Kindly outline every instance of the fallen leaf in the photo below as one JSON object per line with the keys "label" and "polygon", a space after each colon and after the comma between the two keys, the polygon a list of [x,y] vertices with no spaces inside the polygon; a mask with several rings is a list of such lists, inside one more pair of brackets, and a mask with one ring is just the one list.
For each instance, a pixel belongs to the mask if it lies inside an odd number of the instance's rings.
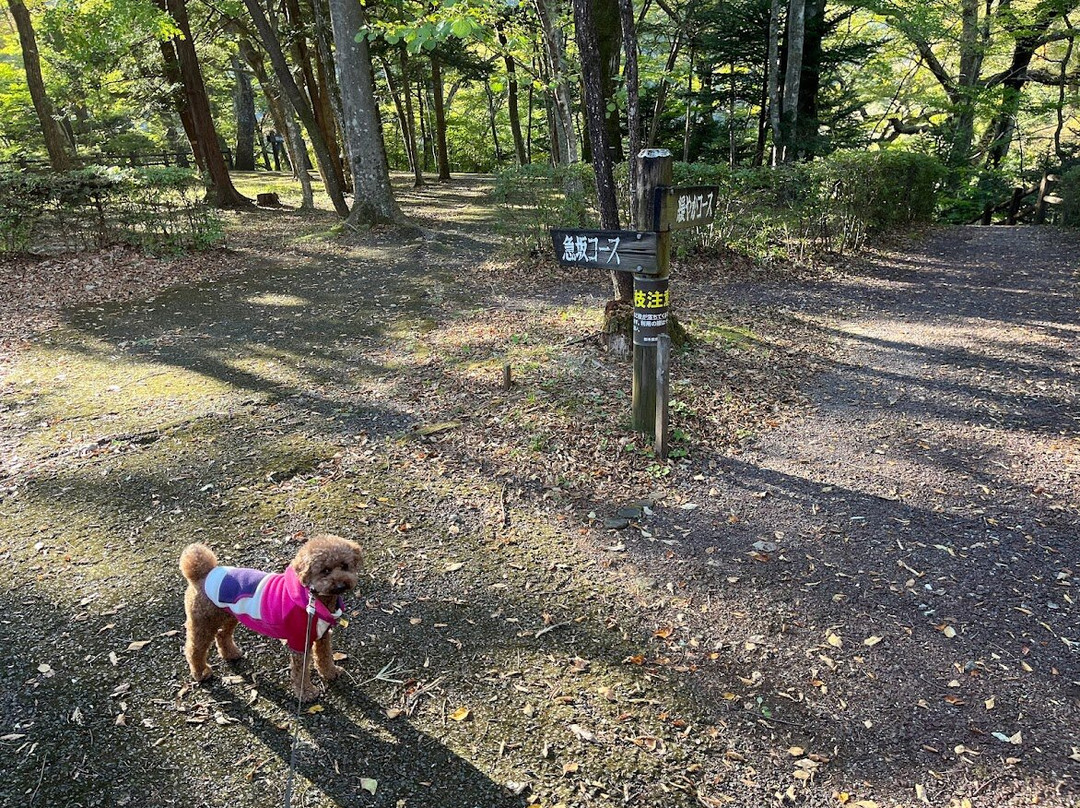
{"label": "fallen leaf", "polygon": [[946,637],[951,639],[955,637],[957,633],[953,627],[946,625],[942,630],[942,632]]}
{"label": "fallen leaf", "polygon": [[843,644],[843,640],[840,636],[830,631],[827,636],[827,642],[829,645],[838,649],[842,648]]}
{"label": "fallen leaf", "polygon": [[324,711],[325,708],[319,704],[315,704],[306,709],[307,714],[316,714]]}
{"label": "fallen leaf", "polygon": [[143,641],[132,641],[126,649],[128,651],[139,651],[153,640],[145,640]]}
{"label": "fallen leaf", "polygon": [[570,724],[568,728],[578,739],[584,742],[594,743],[598,743],[595,735],[591,731],[576,724]]}
{"label": "fallen leaf", "polygon": [[472,714],[469,708],[462,706],[449,715],[450,718],[459,722],[465,721]]}
{"label": "fallen leaf", "polygon": [[669,626],[665,626],[660,628],[654,632],[654,636],[659,638],[666,639],[670,637],[674,634],[674,627]]}
{"label": "fallen leaf", "polygon": [[463,568],[464,563],[460,562],[452,562],[454,563],[447,564],[444,569],[445,572],[454,572],[459,570]]}
{"label": "fallen leaf", "polygon": [[804,747],[794,746],[788,748],[788,753],[793,757],[801,757],[805,752]]}
{"label": "fallen leaf", "polygon": [[575,762],[566,762],[562,768],[562,772],[563,776],[569,774],[578,772],[579,768],[579,763]]}
{"label": "fallen leaf", "polygon": [[360,778],[360,788],[374,796],[376,793],[378,786],[377,780],[370,778]]}
{"label": "fallen leaf", "polygon": [[871,636],[863,640],[863,645],[868,647],[872,647],[881,642],[883,638],[879,636]]}
{"label": "fallen leaf", "polygon": [[917,799],[925,804],[929,804],[929,800],[927,796],[925,787],[920,784],[916,784],[915,789]]}

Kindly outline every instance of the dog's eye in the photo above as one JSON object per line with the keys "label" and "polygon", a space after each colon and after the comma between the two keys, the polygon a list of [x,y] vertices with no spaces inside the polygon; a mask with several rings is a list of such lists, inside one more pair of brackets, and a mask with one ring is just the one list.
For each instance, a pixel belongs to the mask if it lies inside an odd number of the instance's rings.
{"label": "dog's eye", "polygon": [[332,568],[330,567],[324,567],[323,571],[323,575],[328,575],[332,572]]}

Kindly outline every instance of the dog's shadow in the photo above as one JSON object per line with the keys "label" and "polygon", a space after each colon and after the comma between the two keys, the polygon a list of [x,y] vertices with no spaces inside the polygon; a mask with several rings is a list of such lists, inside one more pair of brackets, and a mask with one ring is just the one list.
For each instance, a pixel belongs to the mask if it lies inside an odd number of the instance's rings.
{"label": "dog's shadow", "polygon": [[[309,703],[299,707],[288,686],[287,669],[271,670],[245,657],[227,664],[214,665],[218,675],[201,686],[216,700],[222,713],[245,727],[279,758],[282,768],[259,766],[264,775],[250,777],[252,784],[268,798],[279,799],[285,784],[284,772],[295,757],[296,793],[314,787],[340,805],[355,805],[363,795],[363,805],[420,808],[473,808],[519,808],[526,803],[433,737],[415,728],[404,715],[389,719],[385,708],[357,689],[347,674],[331,685],[316,703],[321,709],[311,713]],[[221,677],[243,677],[242,689],[257,689],[259,697],[276,706],[276,710],[248,703],[236,693],[233,680]],[[294,722],[300,721],[297,749],[293,756]],[[369,794],[372,782],[377,783],[375,795]]]}

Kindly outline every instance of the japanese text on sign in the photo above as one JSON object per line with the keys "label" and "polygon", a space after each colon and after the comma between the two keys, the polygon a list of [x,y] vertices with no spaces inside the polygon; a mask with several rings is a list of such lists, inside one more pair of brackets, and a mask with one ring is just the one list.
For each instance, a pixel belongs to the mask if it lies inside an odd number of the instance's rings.
{"label": "japanese text on sign", "polygon": [[[606,246],[600,246],[601,238],[580,235],[576,236],[566,235],[563,241],[563,261],[574,262],[620,264],[618,249],[621,239],[617,237],[602,239],[607,242]],[[601,256],[606,253],[606,258],[601,262]]]}
{"label": "japanese text on sign", "polygon": [[691,222],[711,218],[713,214],[714,196],[712,192],[685,196],[679,196],[676,217],[676,223]]}
{"label": "japanese text on sign", "polygon": [[667,276],[655,278],[635,278],[634,301],[634,325],[633,340],[635,345],[644,346],[655,345],[658,334],[667,333],[670,302],[670,294]]}
{"label": "japanese text on sign", "polygon": [[670,293],[669,289],[657,290],[651,290],[635,289],[634,294],[634,307],[638,309],[665,309],[669,307],[670,303]]}

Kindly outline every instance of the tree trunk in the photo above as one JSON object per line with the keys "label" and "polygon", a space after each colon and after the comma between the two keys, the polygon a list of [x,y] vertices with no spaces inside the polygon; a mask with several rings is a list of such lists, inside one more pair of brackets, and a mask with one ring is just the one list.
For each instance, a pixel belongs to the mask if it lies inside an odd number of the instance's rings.
{"label": "tree trunk", "polygon": [[260,83],[273,121],[275,130],[283,136],[284,144],[293,175],[301,183],[302,197],[301,210],[314,210],[314,202],[305,144],[290,103],[283,96],[283,92],[274,75],[268,75],[262,56],[254,47],[248,39],[241,37],[239,41],[240,52]]}
{"label": "tree trunk", "polygon": [[695,51],[693,45],[691,45],[689,56],[689,66],[687,84],[684,129],[682,160],[684,163],[689,162],[689,156],[690,142],[692,130],[692,113],[694,96],[693,93],[693,86]]}
{"label": "tree trunk", "polygon": [[[278,81],[285,96],[289,101],[304,127],[312,143],[327,192],[337,213],[345,219],[350,212],[344,197],[344,191],[334,170],[334,162],[326,141],[311,109],[293,78],[279,42],[258,0],[244,0],[267,53],[270,57]],[[297,158],[302,161],[305,155],[297,153]]]}
{"label": "tree trunk", "polygon": [[[573,5],[576,36],[582,67],[582,77],[588,133],[592,149],[595,183],[602,228],[608,230],[620,230],[616,191],[610,150],[607,143],[606,114],[606,104],[601,85],[601,67],[592,12],[591,0],[574,0]],[[633,295],[632,278],[627,272],[611,273],[615,300],[624,301],[631,300]]]}
{"label": "tree trunk", "polygon": [[380,57],[382,71],[386,85],[394,105],[399,130],[409,169],[413,171],[415,164],[414,148],[409,137],[409,129],[404,102],[399,87],[392,74],[391,66],[385,56]]}
{"label": "tree trunk", "polygon": [[234,88],[233,102],[236,121],[236,143],[234,165],[237,170],[250,171],[255,170],[255,138],[256,120],[253,89],[250,77],[244,69],[238,56],[232,54],[231,61],[236,81]]}
{"label": "tree trunk", "polygon": [[780,22],[783,11],[782,0],[771,0],[768,34],[767,90],[770,128],[772,133],[772,155],[771,164],[775,165],[782,161],[783,139],[781,129],[781,109],[779,49],[780,31]]}
{"label": "tree trunk", "polygon": [[822,154],[822,146],[819,140],[819,109],[820,73],[823,51],[823,41],[826,31],[825,0],[806,0],[805,11],[805,37],[797,106],[797,121],[794,138],[801,157],[807,159]]}
{"label": "tree trunk", "polygon": [[189,143],[196,166],[200,173],[206,175],[206,168],[203,154],[199,141],[199,135],[197,131],[183,91],[183,81],[174,44],[171,40],[159,42],[159,48],[162,56],[164,77],[169,84],[169,96],[176,110]]}
{"label": "tree trunk", "polygon": [[503,161],[503,156],[501,146],[498,135],[497,120],[498,111],[495,102],[494,95],[491,91],[489,83],[485,82],[484,84],[488,107],[490,125],[495,153],[495,160],[497,165],[501,165]]}
{"label": "tree trunk", "polygon": [[606,144],[610,152],[610,159],[614,162],[620,162],[623,158],[622,138],[620,116],[615,94],[616,80],[620,71],[622,38],[620,0],[592,0],[592,18],[596,29],[599,63],[601,67],[600,84],[605,103]]}
{"label": "tree trunk", "polygon": [[565,44],[557,24],[558,11],[557,0],[535,0],[544,41],[544,48],[548,69],[554,88],[555,113],[558,118],[556,129],[562,133],[564,140],[560,143],[559,154],[561,162],[566,165],[578,162],[580,153],[574,121],[572,101],[568,83]]}
{"label": "tree trunk", "polygon": [[525,144],[522,132],[518,102],[519,91],[515,61],[508,49],[508,40],[501,26],[497,26],[499,44],[504,48],[503,58],[507,76],[508,110],[516,157],[519,165],[527,164]]}
{"label": "tree trunk", "polygon": [[283,0],[287,18],[292,30],[292,48],[295,63],[299,66],[316,123],[321,131],[327,147],[330,162],[324,167],[320,162],[320,169],[324,171],[329,168],[335,173],[334,181],[339,188],[346,188],[344,170],[341,159],[341,149],[337,134],[337,125],[327,86],[325,67],[320,63],[313,66],[313,61],[305,33],[307,20],[300,10],[298,0]]}
{"label": "tree trunk", "polygon": [[403,92],[405,105],[408,138],[413,160],[414,188],[424,187],[423,167],[418,151],[414,110],[412,102],[411,85],[408,71],[409,67],[406,48],[402,43],[398,50],[404,88]]}
{"label": "tree trunk", "polygon": [[[1062,134],[1065,126],[1066,118],[1064,109],[1066,94],[1068,72],[1068,66],[1072,57],[1075,42],[1074,38],[1070,36],[1067,41],[1066,51],[1062,59],[1058,84],[1058,97],[1056,111],[1056,117],[1057,121],[1053,139],[1056,157],[1063,160],[1067,155],[1062,147]],[[1065,22],[1070,32],[1073,33],[1073,27],[1066,17]]]}
{"label": "tree trunk", "polygon": [[670,47],[666,64],[659,85],[654,105],[648,133],[645,143],[645,147],[650,149],[654,147],[657,134],[663,111],[669,85],[668,78],[675,67],[683,39],[683,31],[681,27],[675,34]]}
{"label": "tree trunk", "polygon": [[69,171],[72,167],[72,160],[66,145],[63,130],[55,118],[53,108],[46,91],[41,70],[40,57],[31,18],[28,10],[21,0],[8,0],[8,4],[18,32],[27,82],[32,102],[40,124],[51,167],[55,171]]}
{"label": "tree trunk", "polygon": [[244,208],[250,206],[251,201],[236,190],[232,183],[212,117],[205,86],[194,45],[187,14],[186,0],[157,0],[158,6],[172,16],[182,34],[171,40],[182,83],[184,100],[197,141],[191,145],[201,153],[204,175],[207,179],[207,202],[215,207],[228,208]]}
{"label": "tree trunk", "polygon": [[369,227],[375,223],[399,221],[402,217],[393,195],[384,144],[369,47],[367,37],[356,35],[367,27],[364,8],[357,0],[330,0],[330,14],[337,57],[336,64],[339,85],[342,89],[343,126],[353,178],[353,207],[346,224],[353,227]]}
{"label": "tree trunk", "polygon": [[797,140],[798,114],[805,42],[806,0],[789,0],[789,10],[785,35],[786,43],[786,64],[781,107],[781,138],[782,144],[780,162],[792,162],[798,159],[799,146]]}
{"label": "tree trunk", "polygon": [[[629,155],[629,193],[631,201],[636,198],[637,166],[641,149],[641,125],[638,64],[638,47],[632,0],[619,0],[620,19],[625,57],[624,83],[627,91],[627,120]],[[634,227],[640,227],[640,222],[635,221]]]}
{"label": "tree trunk", "polygon": [[979,0],[961,0],[961,31],[959,47],[959,74],[953,103],[956,108],[952,141],[947,161],[951,165],[963,165],[969,161],[974,139],[974,128],[977,87],[979,79],[978,27]]}
{"label": "tree trunk", "polygon": [[436,53],[431,54],[431,84],[435,122],[435,134],[437,153],[437,159],[438,181],[443,183],[451,181],[446,134],[446,120],[444,104],[444,88],[442,76],[440,59]]}

